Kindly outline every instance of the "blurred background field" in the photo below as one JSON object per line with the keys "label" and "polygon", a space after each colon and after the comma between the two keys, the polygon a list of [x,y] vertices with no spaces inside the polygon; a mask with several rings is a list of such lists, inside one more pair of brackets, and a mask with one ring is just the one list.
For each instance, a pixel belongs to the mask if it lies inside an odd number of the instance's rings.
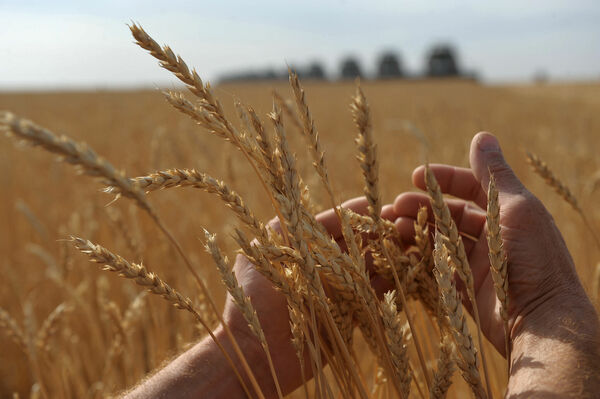
{"label": "blurred background field", "polygon": [[[498,135],[506,156],[520,178],[548,206],[567,242],[586,290],[598,302],[600,251],[579,216],[532,171],[524,159],[527,150],[539,155],[576,196],[593,226],[600,231],[600,68],[600,4],[597,0],[493,1],[461,0],[452,2],[416,1],[307,0],[300,2],[223,0],[217,2],[73,1],[0,0],[0,111],[5,110],[88,145],[131,177],[169,168],[195,168],[230,184],[263,222],[275,214],[242,154],[225,141],[206,132],[166,103],[158,88],[180,89],[178,80],[157,66],[152,58],[134,46],[126,22],[137,21],[161,44],[166,43],[211,83],[230,120],[235,120],[234,100],[252,106],[262,118],[272,109],[273,91],[291,100],[286,65],[299,72],[321,139],[335,193],[339,201],[361,195],[363,191],[350,106],[358,77],[371,108],[384,202],[392,202],[397,194],[411,189],[411,172],[424,161],[468,166],[470,140],[476,132],[485,130]],[[44,151],[19,145],[13,138],[0,137],[0,311],[0,356],[0,399],[13,397],[103,398],[132,385],[205,334],[192,317],[152,295],[144,295],[134,283],[102,271],[75,250],[67,240],[72,234],[98,243],[129,260],[142,263],[174,287],[196,300],[198,293],[182,261],[148,217],[126,198],[114,202],[101,185]],[[217,234],[219,244],[232,258],[237,248],[230,234],[240,222],[216,197],[193,188],[175,188],[149,194],[149,200],[204,277],[219,306],[226,296],[213,263],[202,247],[203,228]],[[310,155],[301,135],[283,114],[302,177],[320,209],[329,203],[312,167]],[[494,397],[500,397],[506,384],[505,361],[488,345]],[[377,381],[375,362],[356,332],[358,352],[369,389]],[[22,332],[29,350],[23,351],[6,332],[11,317]],[[448,397],[465,398],[470,391],[457,372]],[[432,323],[415,302],[415,317],[420,331],[431,331]],[[437,341],[424,336],[426,359],[437,359]]]}
{"label": "blurred background field", "polygon": [[[63,240],[72,234],[95,241],[130,260],[141,261],[175,287],[192,297],[196,292],[181,261],[149,219],[124,198],[108,206],[113,198],[99,191],[103,186],[86,177],[76,175],[73,169],[42,150],[16,147],[13,139],[0,139],[0,277],[0,304],[32,338],[50,312],[63,301],[73,307],[49,339],[49,350],[40,350],[41,378],[56,387],[55,396],[97,397],[129,385],[200,337],[192,318],[151,296],[143,298],[143,311],[131,316],[126,343],[114,349],[114,314],[125,315],[140,290],[130,282],[100,271]],[[482,129],[497,134],[509,161],[521,179],[549,208],[566,239],[586,289],[592,294],[595,266],[600,260],[600,253],[578,216],[531,171],[525,161],[525,149],[537,153],[576,194],[596,228],[600,228],[600,158],[597,154],[600,143],[600,84],[486,85],[463,79],[405,81],[365,81],[362,86],[372,109],[375,137],[378,144],[383,198],[388,203],[401,191],[411,190],[410,172],[425,160],[468,166],[469,139]],[[158,91],[132,91],[0,93],[0,109],[9,110],[51,130],[85,142],[131,177],[173,167],[194,168],[223,179],[238,191],[263,221],[274,215],[255,178],[233,146],[209,134],[166,104]],[[218,200],[199,190],[180,188],[150,194],[150,200],[208,282],[220,304],[225,296],[212,262],[201,247],[202,227],[217,234],[220,243],[232,258],[236,246],[229,235],[238,222]],[[348,106],[355,87],[352,82],[306,82],[307,98],[317,124],[338,198],[345,199],[362,194],[362,182],[355,154],[355,131]],[[34,382],[26,356],[8,337],[0,333],[0,397],[10,397],[14,391],[27,398]],[[273,88],[285,98],[292,98],[287,84],[280,82],[261,83],[232,83],[216,86],[215,91],[231,116],[234,98],[253,106],[262,117],[271,109]],[[318,204],[327,203],[310,164],[310,157],[298,133],[287,123],[301,172]],[[502,391],[504,362],[495,356],[496,392]],[[452,385],[450,397],[460,397],[464,385]],[[424,139],[430,144],[428,154],[423,145]]]}

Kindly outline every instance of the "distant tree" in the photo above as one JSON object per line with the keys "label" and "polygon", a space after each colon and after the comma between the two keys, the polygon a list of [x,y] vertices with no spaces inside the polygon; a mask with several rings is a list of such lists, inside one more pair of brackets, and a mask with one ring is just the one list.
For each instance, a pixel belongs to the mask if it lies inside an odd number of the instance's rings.
{"label": "distant tree", "polygon": [[429,53],[427,60],[427,75],[435,77],[443,77],[456,76],[460,75],[455,53],[454,49],[450,45],[441,44],[433,47]]}
{"label": "distant tree", "polygon": [[388,52],[381,55],[378,62],[378,78],[383,79],[403,77],[403,73],[400,60],[394,53]]}
{"label": "distant tree", "polygon": [[549,79],[549,75],[548,74],[545,70],[541,69],[535,72],[533,78],[534,83],[541,85],[544,84],[548,83]]}
{"label": "distant tree", "polygon": [[306,77],[310,79],[322,80],[325,79],[325,74],[323,66],[318,62],[312,62],[314,63],[310,64],[308,68],[306,73]]}
{"label": "distant tree", "polygon": [[264,79],[267,80],[274,80],[278,79],[278,76],[276,72],[273,68],[268,68],[264,73]]}
{"label": "distant tree", "polygon": [[341,79],[353,79],[362,77],[361,69],[359,63],[356,59],[352,57],[348,57],[342,62],[341,67]]}

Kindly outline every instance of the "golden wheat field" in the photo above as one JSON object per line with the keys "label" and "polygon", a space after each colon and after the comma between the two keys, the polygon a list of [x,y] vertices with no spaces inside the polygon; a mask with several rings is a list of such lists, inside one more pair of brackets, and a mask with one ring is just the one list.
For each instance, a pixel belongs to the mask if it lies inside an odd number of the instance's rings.
{"label": "golden wheat field", "polygon": [[[114,273],[103,271],[75,248],[69,237],[83,237],[151,270],[199,306],[206,306],[181,257],[149,216],[129,198],[117,199],[102,191],[104,185],[86,176],[78,175],[73,167],[42,149],[19,144],[14,138],[0,137],[0,255],[0,308],[6,312],[0,325],[0,397],[92,398],[109,396],[127,388],[206,334],[194,317]],[[379,164],[379,187],[383,204],[411,188],[411,172],[426,161],[467,166],[470,138],[481,129],[497,134],[507,158],[524,184],[543,200],[564,235],[588,294],[593,297],[600,252],[578,214],[531,170],[524,159],[527,149],[539,155],[574,192],[592,225],[600,229],[600,159],[597,155],[600,127],[600,83],[533,86],[489,86],[462,80],[434,80],[426,81],[364,81],[361,85],[369,104]],[[271,202],[241,151],[207,131],[169,105],[158,90],[118,92],[0,93],[0,110],[6,110],[55,132],[85,143],[131,178],[170,168],[193,168],[224,181],[239,194],[259,220],[265,222],[275,215]],[[213,195],[198,189],[184,186],[147,194],[148,200],[201,275],[220,308],[227,293],[211,257],[204,249],[204,229],[216,234],[219,247],[232,259],[239,246],[233,239],[234,228],[241,225],[235,214]],[[317,126],[335,198],[341,200],[363,195],[364,182],[354,140],[358,133],[349,107],[356,90],[354,82],[322,83],[303,82],[307,101]],[[233,102],[251,105],[270,131],[266,116],[273,108],[273,89],[285,99],[294,99],[288,84],[282,83],[219,85],[212,89],[234,126],[242,130]],[[321,211],[330,204],[302,135],[283,113],[290,149],[296,156],[299,174],[310,189],[311,202]],[[354,349],[358,354],[361,379],[369,396],[383,398],[393,394],[393,385],[382,382],[377,363],[356,327]],[[439,337],[423,306],[409,298],[428,368],[433,371],[438,354]],[[485,344],[492,396],[501,398],[506,382],[506,363],[489,343]],[[415,376],[410,397],[420,397],[416,384],[423,384],[413,346],[408,343],[408,354]],[[465,397],[471,390],[456,371],[447,397]],[[301,389],[290,396],[305,397]],[[10,335],[15,330],[21,333],[20,339]],[[469,322],[475,340],[476,327]],[[214,314],[207,323],[215,326]]]}

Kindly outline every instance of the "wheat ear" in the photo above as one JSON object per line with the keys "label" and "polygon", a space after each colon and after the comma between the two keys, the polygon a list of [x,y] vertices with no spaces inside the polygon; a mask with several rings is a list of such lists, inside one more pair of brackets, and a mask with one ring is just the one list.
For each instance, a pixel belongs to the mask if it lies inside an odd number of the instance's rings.
{"label": "wheat ear", "polygon": [[[75,165],[86,174],[101,178],[106,185],[118,187],[120,195],[134,199],[139,207],[146,211],[172,244],[183,259],[185,265],[207,297],[215,314],[222,321],[221,316],[204,283],[192,265],[189,259],[178,242],[166,227],[155,211],[150,205],[141,189],[130,180],[121,172],[117,171],[112,165],[97,155],[93,150],[82,143],[77,143],[65,136],[58,137],[50,131],[41,128],[29,121],[16,117],[10,113],[0,113],[0,128],[4,129],[34,145],[39,145],[51,152],[61,155],[65,161]],[[262,397],[259,386],[255,379],[251,370],[228,326],[224,323],[224,329],[231,340],[235,350],[250,377],[256,392]]]}
{"label": "wheat ear", "polygon": [[23,332],[14,318],[10,316],[8,312],[1,308],[0,309],[0,330],[3,330],[8,337],[15,343],[25,352],[27,353],[27,346],[25,336]]}
{"label": "wheat ear", "polygon": [[[209,327],[199,313],[194,307],[191,299],[182,295],[160,279],[158,276],[150,272],[142,265],[128,262],[119,255],[114,254],[105,248],[90,241],[77,237],[70,237],[76,248],[83,253],[88,255],[91,261],[103,265],[103,270],[105,270],[118,273],[121,277],[134,280],[135,283],[147,289],[154,294],[159,295],[179,309],[186,310],[195,316],[196,319],[202,324],[224,355],[235,373],[247,394],[249,395],[248,389],[228,353],[214,335]],[[256,393],[261,393],[260,388]]]}
{"label": "wheat ear", "polygon": [[[152,56],[159,60],[161,66],[172,73],[185,84],[189,91],[193,93],[200,100],[197,107],[182,97],[172,93],[165,93],[167,100],[179,110],[189,115],[198,122],[204,125],[204,120],[206,119],[205,127],[228,139],[239,148],[255,172],[268,196],[278,217],[283,220],[282,215],[277,203],[258,168],[254,161],[253,151],[250,151],[246,141],[226,118],[221,104],[214,96],[209,84],[204,84],[195,70],[190,71],[183,59],[172,51],[169,46],[161,46],[144,31],[142,27],[136,24],[128,26],[138,45],[149,52]],[[285,240],[288,236],[287,227],[282,225]]]}
{"label": "wheat ear", "polygon": [[297,130],[304,135],[303,125],[293,108],[291,100],[285,100],[275,89],[272,92],[274,99],[278,105],[289,119]]}
{"label": "wheat ear", "polygon": [[266,354],[273,380],[275,384],[277,393],[280,399],[284,398],[283,397],[279,383],[272,360],[270,350],[256,311],[251,303],[250,298],[246,296],[234,273],[229,266],[227,258],[223,256],[216,242],[216,236],[205,230],[205,236],[206,240],[205,249],[212,257],[221,276],[222,280],[235,303],[242,313],[252,331],[259,340]]}
{"label": "wheat ear", "polygon": [[[167,169],[144,176],[135,177],[130,180],[147,193],[172,187],[192,187],[204,190],[211,194],[215,194],[235,213],[242,222],[250,228],[253,234],[260,238],[262,243],[266,243],[269,241],[267,232],[263,224],[256,219],[239,194],[229,188],[224,182],[214,178],[204,173],[199,172],[194,169]],[[114,186],[107,186],[104,191],[110,193],[119,193],[119,188]]]}
{"label": "wheat ear", "polygon": [[[282,170],[282,179],[286,197],[280,196],[280,202],[285,223],[290,233],[290,242],[302,258],[301,269],[303,275],[306,279],[309,287],[314,293],[315,298],[323,308],[328,328],[332,339],[339,348],[342,356],[348,367],[352,378],[362,398],[368,398],[361,382],[348,350],[331,314],[321,280],[317,270],[315,260],[303,235],[304,231],[302,224],[303,215],[299,182],[299,177],[295,165],[295,160],[289,148],[284,128],[281,122],[281,112],[275,104],[272,112],[269,116],[274,125],[278,140]],[[312,304],[313,295],[308,295],[313,328],[316,328],[315,322],[314,311]],[[317,347],[317,362],[319,374],[321,372],[320,355]]]}
{"label": "wheat ear", "polygon": [[408,366],[409,362],[408,351],[406,344],[407,339],[406,337],[408,332],[403,329],[399,313],[396,306],[396,295],[395,291],[391,291],[384,294],[384,300],[382,304],[382,317],[388,342],[388,347],[391,354],[392,363],[396,372],[396,376],[400,379],[400,386],[402,387],[401,398],[409,398],[412,375]]}
{"label": "wheat ear", "polygon": [[589,221],[579,204],[577,199],[566,185],[551,171],[546,162],[531,152],[527,152],[527,161],[535,172],[537,174],[545,180],[546,184],[553,188],[558,195],[559,195],[579,214],[587,228],[590,232],[598,248],[600,249],[600,239],[595,229]]}
{"label": "wheat ear", "polygon": [[381,212],[381,200],[379,192],[378,165],[376,153],[376,146],[374,142],[372,128],[370,118],[370,112],[368,104],[362,89],[358,86],[355,94],[352,99],[351,108],[354,121],[359,133],[355,140],[358,147],[358,157],[365,183],[364,189],[364,193],[369,204],[369,215],[374,221],[378,223]]}
{"label": "wheat ear", "polygon": [[[307,103],[304,90],[300,83],[297,73],[289,69],[289,79],[296,103],[297,108],[301,118],[304,136],[308,143],[313,159],[313,164],[317,173],[319,176],[331,202],[332,208],[337,209],[337,204],[329,177],[327,168],[317,129],[313,118]],[[338,217],[340,217],[338,212]]]}
{"label": "wheat ear", "polygon": [[[381,212],[381,201],[378,182],[378,167],[376,149],[374,142],[372,128],[370,119],[370,110],[366,98],[359,85],[352,100],[351,107],[354,121],[358,129],[359,134],[356,140],[359,152],[358,158],[362,171],[365,183],[364,192],[368,202],[369,216],[377,223],[378,227],[380,245],[385,257],[390,264],[397,291],[407,318],[417,352],[420,365],[428,387],[432,386],[421,347],[408,306],[402,283],[398,277],[395,264],[384,241],[384,224],[380,216]],[[391,232],[396,231],[395,226]]]}
{"label": "wheat ear", "polygon": [[41,329],[36,333],[35,343],[38,349],[49,351],[48,342],[51,337],[56,331],[59,325],[59,324],[66,314],[72,311],[73,307],[65,303],[61,303],[49,314],[42,324]]}
{"label": "wheat ear", "polygon": [[[284,223],[287,227],[290,234],[289,241],[292,247],[297,249],[302,260],[299,264],[302,276],[306,279],[308,288],[313,292],[308,292],[308,298],[313,336],[318,337],[314,303],[315,298],[324,309],[327,305],[319,275],[316,269],[315,259],[311,255],[306,241],[304,241],[302,235],[300,210],[301,206],[301,199],[299,187],[299,179],[295,165],[295,160],[289,149],[284,128],[281,122],[281,112],[274,103],[273,110],[269,115],[275,129],[278,146],[280,152],[281,172],[284,191],[286,196],[279,195],[278,199],[281,209]],[[317,370],[316,383],[324,393],[329,388],[323,374],[323,370],[319,340],[315,339],[317,354],[315,361]]]}
{"label": "wheat ear", "polygon": [[507,362],[507,372],[510,376],[510,354],[509,341],[508,318],[508,288],[508,272],[507,257],[503,248],[503,244],[501,236],[500,217],[499,194],[495,184],[495,179],[493,175],[490,175],[488,190],[487,219],[487,239],[489,251],[490,269],[495,287],[496,295],[500,302],[500,314],[504,323],[505,341],[505,347]]}
{"label": "wheat ear", "polygon": [[131,181],[127,179],[123,172],[118,170],[111,164],[103,158],[97,155],[94,150],[84,143],[75,141],[64,135],[58,136],[52,132],[39,126],[28,120],[16,116],[8,112],[0,112],[0,126],[12,135],[34,146],[39,146],[52,153],[59,155],[63,161],[75,165],[79,172],[102,180],[105,184],[118,187],[120,195],[134,199],[139,207],[153,214],[154,212],[147,201],[143,192]]}
{"label": "wheat ear", "polygon": [[440,353],[437,362],[437,366],[430,392],[430,398],[435,399],[444,399],[452,382],[451,380],[455,369],[455,364],[453,360],[454,350],[454,345],[452,340],[446,333],[442,333],[442,338],[440,348]]}
{"label": "wheat ear", "polygon": [[290,305],[288,305],[288,310],[290,321],[290,328],[292,335],[291,341],[294,348],[300,365],[301,376],[303,384],[305,396],[305,399],[309,399],[308,389],[306,385],[306,376],[304,354],[304,347],[306,339],[302,330],[302,325],[306,323],[303,319],[303,315],[301,311]]}
{"label": "wheat ear", "polygon": [[[83,143],[78,143],[65,136],[58,137],[53,133],[36,125],[32,122],[15,116],[7,112],[1,112],[0,117],[0,129],[5,130],[19,138],[61,156],[67,162],[75,165],[83,173],[99,178],[108,186],[117,187],[119,195],[134,199],[137,205],[148,213],[159,228],[172,244],[183,259],[186,266],[198,285],[205,293],[215,314],[222,320],[221,316],[206,287],[179,243],[166,227],[155,211],[148,202],[143,191],[122,173],[105,160],[97,155],[93,150]],[[253,376],[252,372],[228,326],[224,323],[224,328],[232,342],[235,351],[242,360],[247,372],[251,377],[255,390],[260,391],[260,387]]]}
{"label": "wheat ear", "polygon": [[482,335],[481,325],[476,296],[473,277],[462,239],[455,223],[451,216],[450,211],[447,204],[445,203],[441,189],[431,169],[426,164],[425,179],[426,185],[430,198],[441,240],[446,248],[451,259],[451,263],[455,270],[466,285],[467,293],[473,309],[473,314],[477,327],[477,337],[481,353],[482,363],[486,386],[487,396],[492,396]]}
{"label": "wheat ear", "polygon": [[434,255],[435,269],[434,273],[439,287],[443,305],[449,320],[450,326],[450,331],[453,336],[460,354],[460,358],[458,364],[462,371],[463,378],[470,386],[473,392],[477,398],[487,398],[478,370],[477,351],[474,345],[462,310],[462,306],[455,286],[452,280],[453,272],[450,265],[451,258],[440,233],[436,233]]}

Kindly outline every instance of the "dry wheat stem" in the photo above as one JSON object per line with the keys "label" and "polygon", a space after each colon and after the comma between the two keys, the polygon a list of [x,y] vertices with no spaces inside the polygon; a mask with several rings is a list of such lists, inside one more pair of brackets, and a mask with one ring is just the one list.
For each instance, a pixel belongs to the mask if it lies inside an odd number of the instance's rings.
{"label": "dry wheat stem", "polygon": [[409,360],[406,343],[406,332],[402,327],[400,316],[397,310],[396,305],[395,291],[390,291],[384,295],[384,300],[382,306],[382,311],[383,320],[394,367],[396,372],[396,376],[400,379],[400,386],[402,387],[401,398],[408,398],[409,394],[412,377],[408,367]]}
{"label": "dry wheat stem", "polygon": [[503,247],[503,242],[501,237],[499,195],[495,182],[494,176],[490,174],[488,190],[487,218],[487,239],[489,251],[490,269],[497,297],[500,302],[500,314],[504,324],[505,342],[505,350],[507,361],[507,375],[510,376],[510,350],[509,345],[508,310],[509,302],[508,271],[507,257]]}
{"label": "dry wheat stem", "polygon": [[126,225],[120,212],[116,211],[116,209],[111,207],[104,208],[110,220],[119,231],[124,240],[126,245],[136,259],[142,259],[142,252],[138,242],[134,239]]}
{"label": "dry wheat stem", "polygon": [[293,109],[292,104],[291,106],[292,101],[286,100],[274,89],[272,92],[274,99],[278,105],[283,111],[290,120],[294,126],[300,133],[304,134],[304,129],[302,123]]}
{"label": "dry wheat stem", "polygon": [[[342,232],[351,256],[351,266],[355,274],[359,280],[359,284],[355,283],[357,296],[364,308],[358,308],[357,313],[360,328],[362,333],[374,354],[381,357],[388,374],[391,377],[395,375],[393,362],[391,356],[386,349],[386,343],[383,323],[380,317],[377,316],[381,314],[379,303],[373,290],[370,284],[370,280],[366,270],[365,263],[361,250],[360,235],[355,236],[349,222],[349,209],[339,208],[342,224]],[[398,379],[392,378],[393,385],[400,396],[404,391]]]}
{"label": "dry wheat stem", "polygon": [[[154,220],[157,225],[175,247],[177,251],[183,259],[185,264],[190,272],[191,272],[196,282],[200,287],[209,303],[214,313],[218,318],[231,342],[233,347],[245,370],[259,398],[265,398],[256,379],[241,349],[230,328],[224,321],[204,282],[195,270],[187,256],[178,242],[166,227],[163,225],[161,220],[156,216]],[[204,323],[202,325],[210,331],[209,327]],[[212,332],[210,337],[214,339]]]}
{"label": "dry wheat stem", "polygon": [[[63,135],[59,137],[47,130],[42,128],[27,120],[19,118],[8,112],[2,112],[0,116],[0,127],[7,130],[12,134],[36,146],[40,146],[50,152],[58,154],[67,162],[77,166],[81,172],[94,177],[101,178],[106,185],[114,187],[117,194],[134,199],[137,205],[149,214],[152,219],[173,245],[182,257],[187,268],[191,272],[201,289],[205,291],[215,313],[220,317],[217,307],[210,297],[208,291],[183,250],[175,238],[164,225],[158,215],[148,202],[144,193],[133,181],[125,177],[123,173],[117,170],[108,162],[96,154],[93,150],[83,143],[78,143]],[[226,331],[230,334],[228,327],[224,327]],[[234,342],[234,347],[238,346]]]}
{"label": "dry wheat stem", "polygon": [[[308,287],[320,305],[327,309],[327,305],[324,299],[326,297],[317,271],[315,262],[309,251],[307,243],[303,240],[300,222],[301,215],[300,210],[301,205],[298,175],[295,166],[295,161],[288,147],[286,135],[281,120],[281,113],[274,103],[274,110],[269,116],[274,125],[280,153],[284,189],[287,196],[277,195],[283,216],[283,221],[287,226],[290,233],[289,241],[292,247],[297,249],[303,262],[299,264],[302,274],[308,283]],[[321,395],[325,396],[325,392],[330,389],[324,376],[320,351],[320,342],[316,339],[317,352],[316,363],[321,390]],[[313,295],[309,293],[308,298],[311,317],[311,323],[314,337],[318,336],[314,306]],[[326,309],[325,313],[331,317],[330,313]]]}
{"label": "dry wheat stem", "polygon": [[[29,121],[19,118],[8,112],[2,112],[0,116],[0,127],[14,135],[34,145],[38,145],[51,152],[59,154],[67,162],[79,167],[83,173],[100,178],[109,186],[117,187],[120,195],[134,199],[139,207],[146,211],[182,257],[186,266],[193,276],[200,287],[205,293],[216,315],[222,320],[218,310],[205,286],[178,242],[166,227],[148,202],[142,190],[122,173],[118,171],[108,162],[96,154],[93,150],[83,143],[78,143],[65,136],[58,137],[53,133],[36,125]],[[227,325],[223,324],[227,334],[232,341],[234,348],[246,369],[248,375],[252,373],[239,347]],[[258,384],[254,382],[255,388],[259,389]]]}
{"label": "dry wheat stem", "polygon": [[27,346],[25,338],[23,332],[14,318],[12,318],[8,312],[1,308],[0,309],[0,329],[4,331],[7,336],[25,352],[27,352]]}
{"label": "dry wheat stem", "polygon": [[52,132],[39,126],[28,120],[19,117],[9,112],[0,112],[0,127],[16,137],[34,146],[39,146],[52,153],[58,154],[65,162],[75,165],[80,173],[101,179],[105,184],[118,187],[120,195],[134,199],[137,205],[151,214],[155,214],[143,193],[134,183],[127,179],[124,173],[118,170],[110,163],[96,154],[94,150],[84,143],[79,143],[64,135],[58,136]]}
{"label": "dry wheat stem", "polygon": [[304,322],[302,313],[297,309],[291,305],[288,305],[288,310],[290,321],[290,329],[292,333],[292,344],[296,352],[297,357],[299,361],[302,381],[303,388],[305,395],[305,399],[309,399],[308,389],[306,385],[306,375],[304,357],[304,352],[305,338],[301,326]]}
{"label": "dry wheat stem", "polygon": [[[246,147],[243,143],[238,133],[225,116],[221,104],[213,95],[209,84],[204,84],[195,70],[190,71],[186,64],[180,56],[176,56],[174,52],[167,46],[162,47],[153,39],[136,23],[128,26],[138,45],[149,52],[154,57],[159,60],[161,66],[172,73],[185,84],[192,93],[199,98],[199,112],[209,114],[210,118],[206,122],[214,121],[208,129],[212,129],[215,125],[222,126],[226,135],[241,151],[255,172],[263,188],[269,197],[278,217],[282,220],[282,215],[272,194]],[[196,112],[193,105],[189,107],[182,97],[167,95],[167,99],[173,99],[173,104],[180,110],[195,118]],[[286,241],[287,235],[286,226],[281,226],[285,233]]]}
{"label": "dry wheat stem", "polygon": [[448,206],[444,200],[441,189],[431,169],[426,164],[425,176],[425,180],[436,222],[436,226],[441,234],[440,237],[443,241],[444,246],[448,249],[448,253],[451,258],[451,263],[455,270],[466,285],[468,296],[473,309],[473,314],[477,327],[477,334],[485,380],[487,395],[491,397],[491,390],[485,352],[483,344],[481,325],[476,296],[473,277],[462,239],[455,223],[451,216]]}
{"label": "dry wheat stem", "polygon": [[434,255],[435,265],[435,275],[440,291],[443,304],[451,326],[450,331],[457,345],[457,349],[461,355],[458,364],[461,369],[464,378],[470,386],[473,392],[477,398],[487,398],[478,370],[477,353],[462,310],[462,306],[452,279],[453,273],[450,263],[451,257],[448,250],[444,244],[441,234],[436,232]]}
{"label": "dry wheat stem", "polygon": [[397,275],[396,268],[384,242],[384,232],[385,228],[381,220],[381,202],[378,184],[378,169],[376,147],[374,143],[370,118],[370,112],[367,101],[359,85],[351,105],[354,120],[359,132],[356,142],[358,146],[359,154],[358,158],[362,171],[365,183],[364,192],[368,202],[369,216],[377,223],[381,246],[383,252],[385,257],[390,264],[396,287],[412,333],[420,364],[428,387],[432,386],[422,351],[414,326],[407,303],[402,285]]}
{"label": "dry wheat stem", "polygon": [[205,230],[205,236],[206,240],[205,249],[212,257],[221,276],[222,280],[235,303],[242,313],[252,331],[259,340],[266,354],[273,380],[275,384],[277,393],[280,399],[283,397],[279,383],[272,360],[268,344],[256,312],[249,298],[245,294],[242,287],[240,286],[234,273],[229,266],[227,258],[223,256],[216,242],[216,236]]}
{"label": "dry wheat stem", "polygon": [[437,367],[435,372],[432,386],[429,394],[431,399],[444,399],[452,382],[451,380],[455,369],[455,365],[453,360],[454,346],[452,339],[445,333],[443,333],[440,348],[440,353],[437,362]]}
{"label": "dry wheat stem", "polygon": [[[257,220],[252,212],[248,209],[243,200],[236,192],[232,190],[222,181],[216,179],[206,174],[199,172],[194,169],[169,169],[158,171],[145,176],[141,176],[129,179],[146,192],[150,192],[173,187],[195,187],[217,195],[238,217],[241,221],[251,229],[252,233],[258,237],[262,243],[269,243],[268,234],[263,224]],[[118,187],[112,186],[108,186],[104,191],[111,193],[119,193]]]}
{"label": "dry wheat stem", "polygon": [[[314,162],[314,166],[317,172],[320,177],[328,195],[333,209],[337,209],[337,203],[334,195],[332,186],[328,176],[328,171],[325,163],[324,152],[321,147],[319,135],[307,103],[304,90],[300,84],[297,73],[289,69],[289,80],[296,102],[297,107],[301,117],[304,135],[308,142]],[[338,212],[338,217],[340,217]]]}
{"label": "dry wheat stem", "polygon": [[[297,249],[304,261],[301,270],[307,281],[309,286],[315,293],[317,299],[324,310],[327,323],[333,334],[332,341],[339,346],[342,355],[349,369],[356,387],[363,398],[367,397],[347,348],[343,343],[343,339],[332,317],[328,304],[324,299],[326,298],[314,260],[310,253],[307,243],[303,238],[303,230],[300,222],[303,215],[299,185],[299,180],[295,166],[295,161],[288,147],[286,135],[281,122],[281,112],[274,103],[274,111],[269,115],[274,124],[279,143],[279,149],[281,153],[283,180],[288,198],[280,198],[280,203],[285,222],[291,234],[290,241],[293,247]],[[314,324],[314,318],[311,313],[311,319]],[[313,297],[309,295],[309,302]],[[319,355],[316,360],[319,362]]]}
{"label": "dry wheat stem", "polygon": [[[289,150],[285,133],[281,120],[281,113],[274,103],[273,112],[268,115],[274,125],[278,147],[284,192],[276,196],[280,205],[283,217],[283,224],[287,225],[290,235],[288,239],[292,247],[297,249],[302,259],[299,269],[306,280],[308,289],[315,295],[308,294],[308,299],[310,314],[310,324],[313,330],[313,336],[318,337],[315,311],[314,298],[320,305],[325,306],[323,288],[320,282],[320,278],[315,268],[314,259],[310,256],[307,244],[302,238],[300,227],[300,221],[299,206],[300,202],[299,183],[294,159]],[[329,389],[323,370],[319,340],[315,338],[317,356],[313,359],[316,363],[316,384],[320,389],[320,395],[325,396]]]}
{"label": "dry wheat stem", "polygon": [[351,107],[354,121],[358,129],[359,134],[355,141],[358,147],[359,154],[358,157],[365,183],[364,192],[369,204],[369,215],[377,224],[379,220],[381,212],[381,200],[379,192],[378,175],[378,165],[371,123],[369,106],[360,86],[357,86],[356,93],[352,100]]}
{"label": "dry wheat stem", "polygon": [[[118,255],[114,254],[101,246],[84,239],[76,237],[70,237],[76,248],[83,253],[88,255],[91,261],[103,265],[103,269],[109,271],[118,273],[121,276],[129,279],[133,279],[135,283],[147,289],[151,292],[164,298],[176,307],[180,309],[186,310],[194,315],[198,321],[202,324],[222,352],[228,362],[248,395],[249,391],[228,353],[214,335],[201,316],[193,306],[192,302],[189,298],[185,297],[165,283],[157,276],[153,273],[147,271],[141,264],[130,263]],[[258,395],[264,399],[256,381],[256,385],[255,389]],[[249,378],[254,378],[249,372]]]}
{"label": "dry wheat stem", "polygon": [[35,343],[38,349],[48,351],[48,342],[51,336],[55,333],[57,329],[59,324],[66,314],[72,311],[73,307],[65,303],[61,303],[49,314],[42,324],[41,329],[36,333]]}
{"label": "dry wheat stem", "polygon": [[554,189],[557,194],[558,194],[579,214],[587,228],[590,232],[599,250],[600,248],[600,239],[595,229],[589,221],[586,215],[581,208],[576,198],[566,185],[550,170],[546,162],[541,159],[536,155],[530,152],[527,152],[527,161],[530,165],[536,174],[543,178],[548,185]]}

